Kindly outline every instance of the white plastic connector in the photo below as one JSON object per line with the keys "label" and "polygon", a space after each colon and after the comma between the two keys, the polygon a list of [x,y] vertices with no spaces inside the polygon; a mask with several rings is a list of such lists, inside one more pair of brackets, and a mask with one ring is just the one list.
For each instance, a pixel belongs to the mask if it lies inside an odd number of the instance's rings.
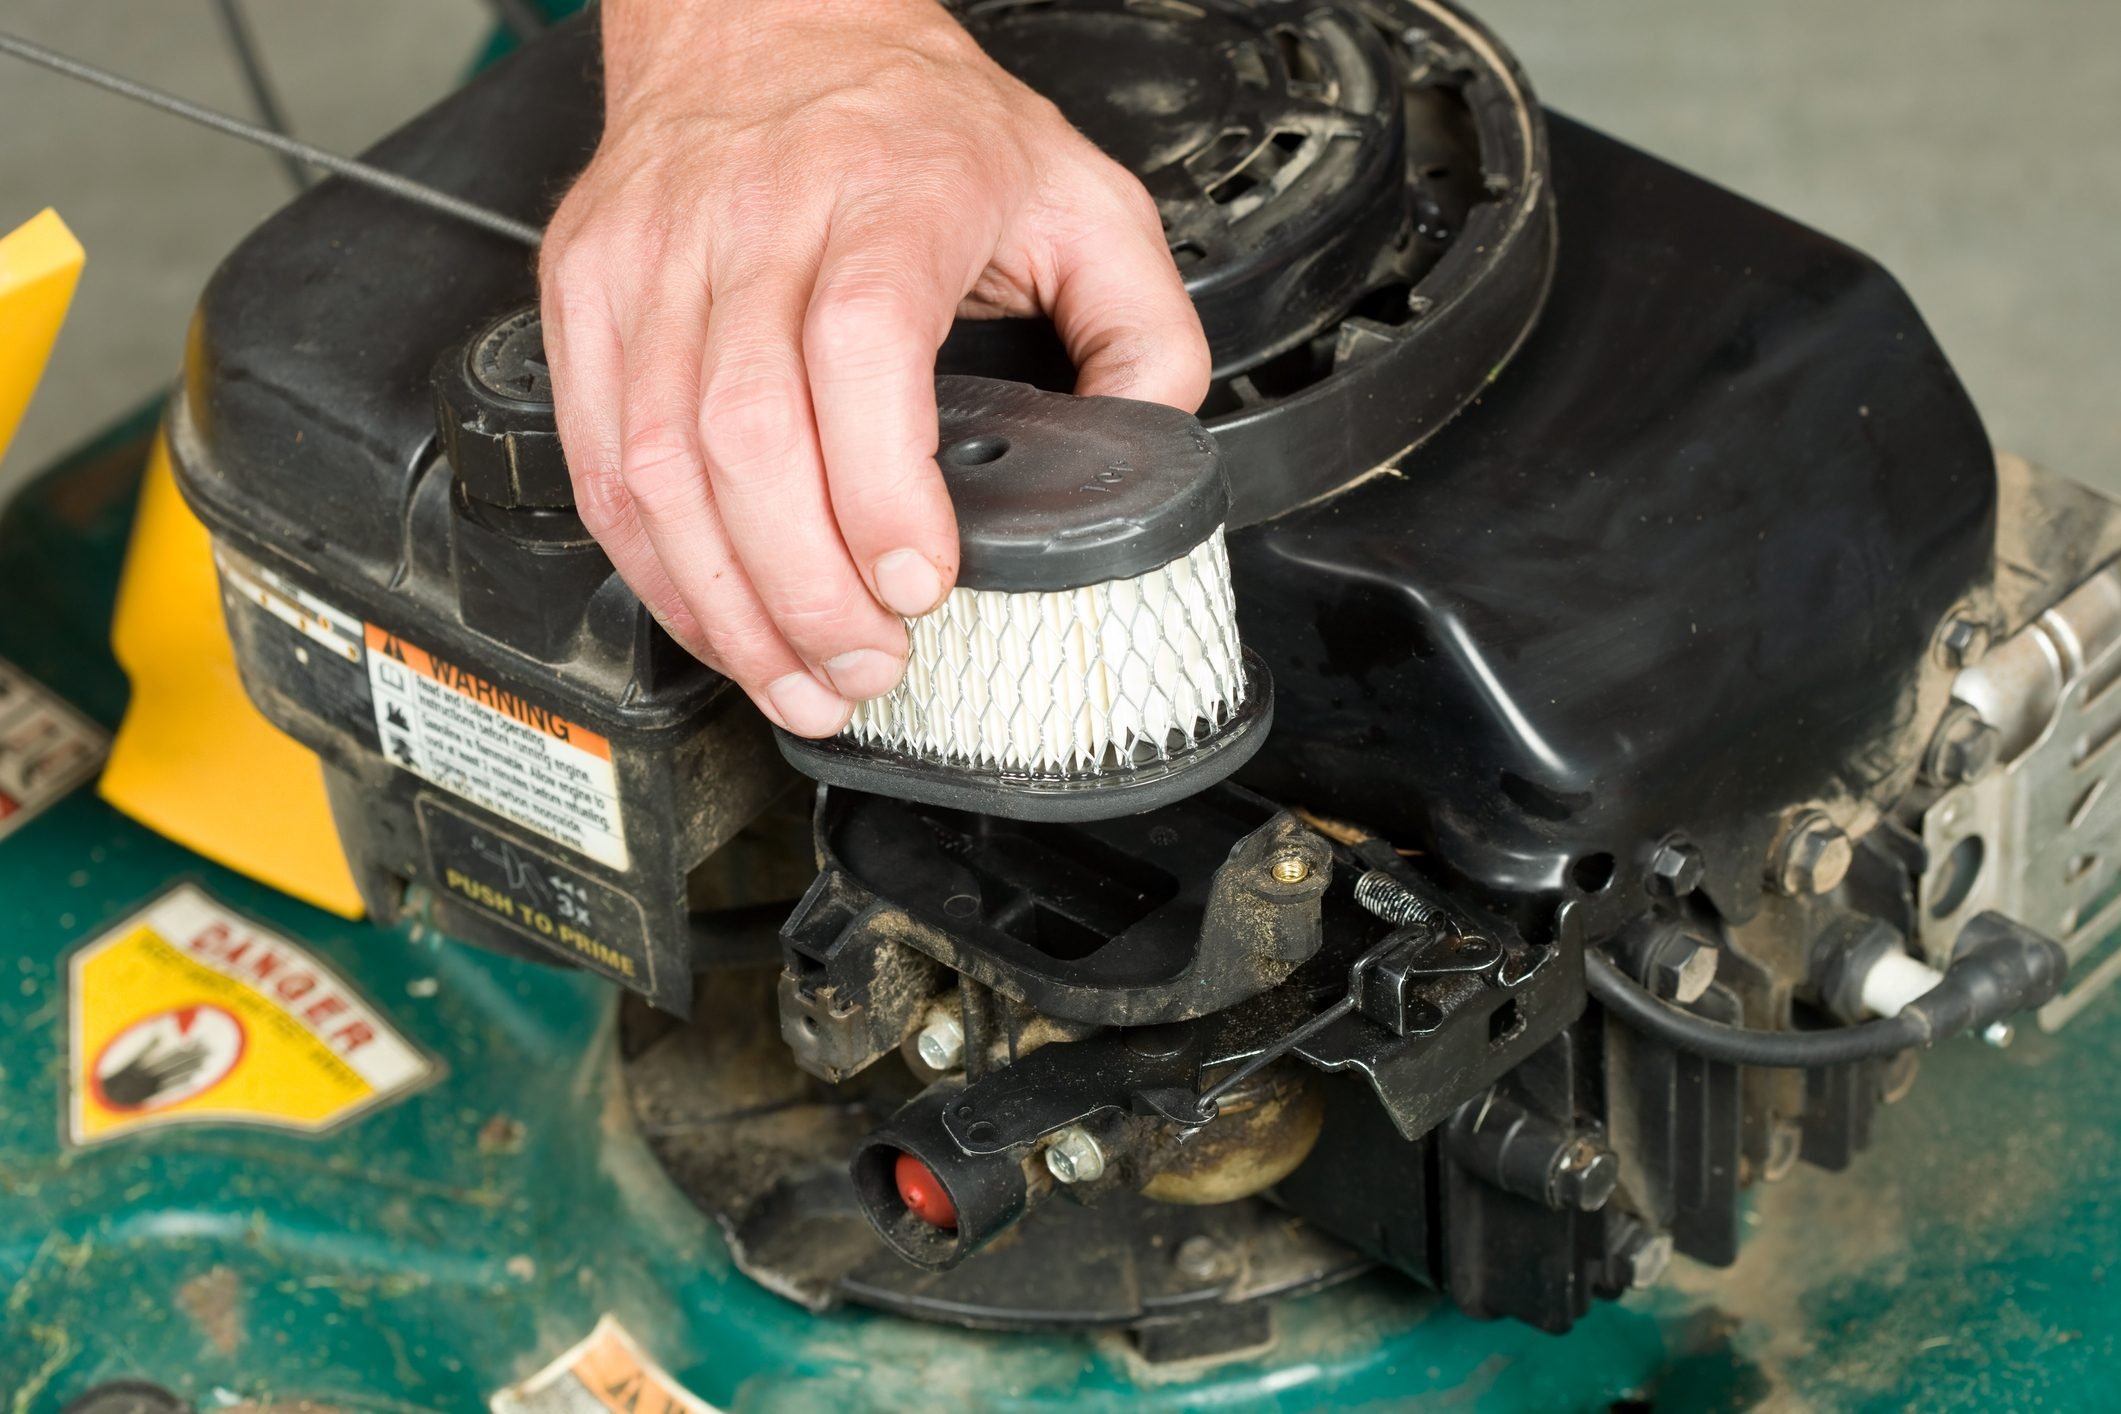
{"label": "white plastic connector", "polygon": [[1904,953],[1891,951],[1882,954],[1865,973],[1861,981],[1860,998],[1865,1008],[1880,1017],[1895,1017],[1910,1003],[1936,987],[1943,979],[1943,973]]}

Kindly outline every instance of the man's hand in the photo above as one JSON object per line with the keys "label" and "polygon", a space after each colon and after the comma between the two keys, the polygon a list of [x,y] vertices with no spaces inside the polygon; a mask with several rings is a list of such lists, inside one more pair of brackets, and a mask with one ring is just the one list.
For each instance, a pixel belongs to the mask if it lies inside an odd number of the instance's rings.
{"label": "man's hand", "polygon": [[855,700],[886,693],[902,674],[908,617],[931,611],[953,585],[958,557],[953,513],[937,467],[933,359],[955,315],[1050,315],[1077,363],[1078,389],[1196,407],[1208,386],[1209,354],[1147,193],[1040,98],[994,65],[933,0],[605,0],[606,132],[592,163],[552,220],[541,260],[545,340],[581,515],[645,604],[683,645],[742,685],[768,716],[793,733],[822,737],[844,726]]}

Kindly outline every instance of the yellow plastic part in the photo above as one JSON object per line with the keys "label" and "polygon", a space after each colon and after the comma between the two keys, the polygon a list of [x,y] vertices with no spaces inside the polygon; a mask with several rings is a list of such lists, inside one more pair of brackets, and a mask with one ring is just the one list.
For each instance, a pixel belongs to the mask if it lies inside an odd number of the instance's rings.
{"label": "yellow plastic part", "polygon": [[277,730],[259,713],[241,686],[220,605],[220,587],[207,531],[180,498],[165,445],[158,439],[149,462],[120,586],[112,637],[116,657],[131,679],[132,695],[99,785],[104,798],[130,816],[214,861],[343,917],[358,919],[365,914],[328,810],[320,764],[314,754]]}
{"label": "yellow plastic part", "polygon": [[55,211],[48,209],[0,240],[0,454],[3,458],[43,372],[72,298],[86,253]]}

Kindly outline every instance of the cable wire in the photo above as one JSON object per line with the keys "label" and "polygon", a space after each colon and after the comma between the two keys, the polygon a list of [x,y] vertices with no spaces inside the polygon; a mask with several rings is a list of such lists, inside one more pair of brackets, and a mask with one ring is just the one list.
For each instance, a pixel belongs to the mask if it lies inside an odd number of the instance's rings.
{"label": "cable wire", "polygon": [[[283,137],[291,136],[291,126],[268,77],[260,51],[238,0],[213,0],[214,8],[219,16],[229,48],[241,73],[257,115],[265,127]],[[312,181],[309,170],[293,155],[280,154],[281,160],[297,192],[305,191]]]}
{"label": "cable wire", "polygon": [[1887,1056],[1930,1043],[1934,1036],[1925,1016],[1911,1011],[1889,1018],[1820,1030],[1798,1031],[1766,1031],[1727,1025],[1669,1005],[1623,973],[1616,964],[1595,949],[1584,950],[1586,980],[1590,994],[1620,1021],[1681,1051],[1729,1064],[1789,1069],[1810,1069]]}
{"label": "cable wire", "polygon": [[245,140],[424,208],[536,249],[543,234],[538,228],[401,175],[258,126],[0,31],[0,54],[6,54],[230,136]]}

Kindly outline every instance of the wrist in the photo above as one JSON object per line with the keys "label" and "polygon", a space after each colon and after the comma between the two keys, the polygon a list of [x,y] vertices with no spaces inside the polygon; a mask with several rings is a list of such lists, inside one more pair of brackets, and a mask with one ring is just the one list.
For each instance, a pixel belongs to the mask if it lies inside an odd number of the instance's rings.
{"label": "wrist", "polygon": [[944,0],[602,0],[600,17],[607,115],[622,111],[640,95],[676,85],[698,88],[709,82],[727,82],[726,76],[803,60],[807,48],[860,34],[901,43],[940,30],[953,38],[964,34]]}

